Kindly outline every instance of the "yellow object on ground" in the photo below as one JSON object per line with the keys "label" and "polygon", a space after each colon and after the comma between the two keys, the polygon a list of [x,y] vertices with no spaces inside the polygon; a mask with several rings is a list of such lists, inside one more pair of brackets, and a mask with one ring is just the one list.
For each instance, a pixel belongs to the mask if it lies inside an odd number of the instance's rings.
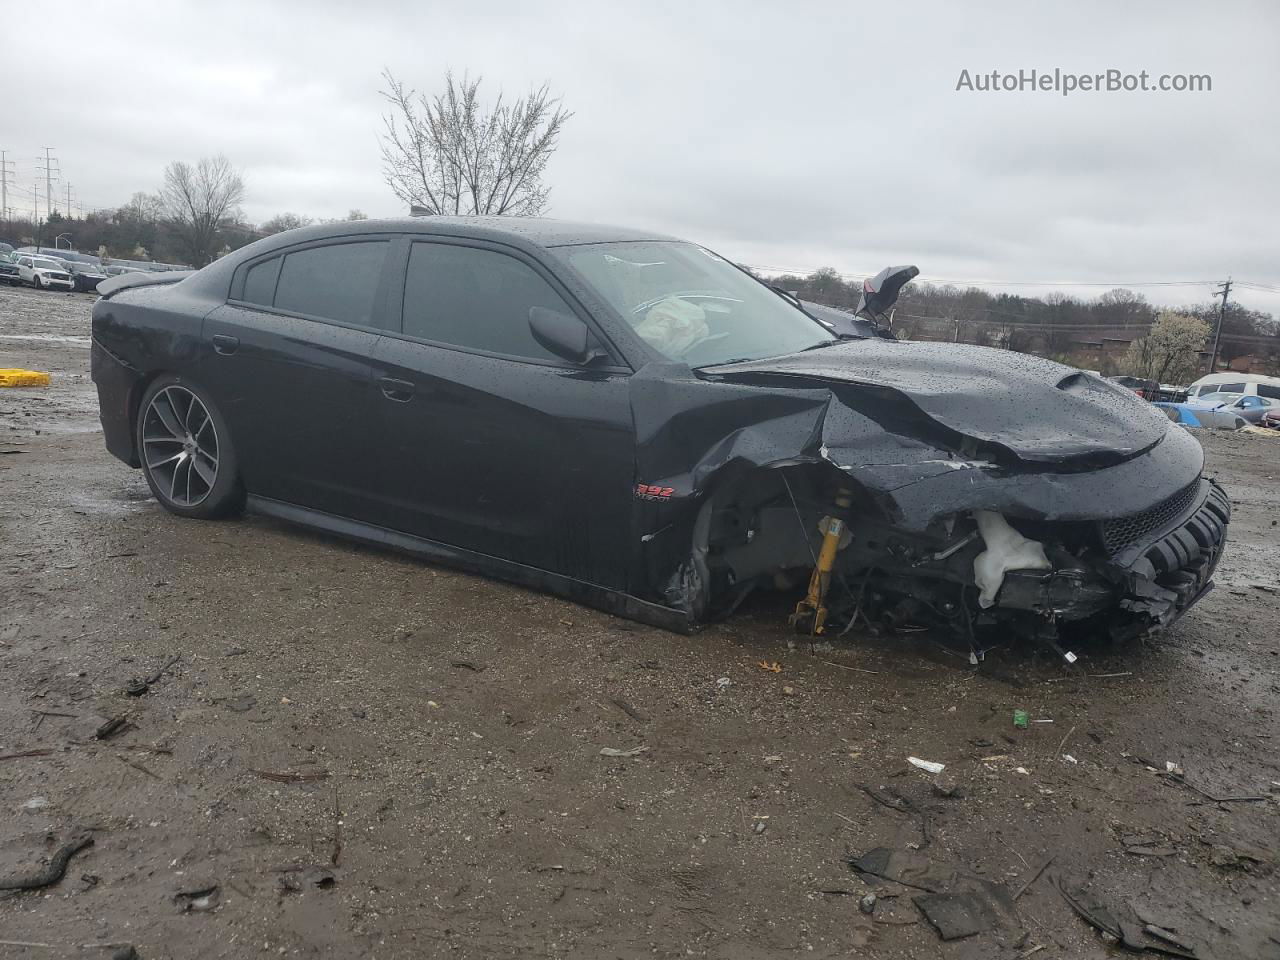
{"label": "yellow object on ground", "polygon": [[50,374],[43,372],[14,368],[0,368],[0,387],[17,387],[46,386],[50,384]]}

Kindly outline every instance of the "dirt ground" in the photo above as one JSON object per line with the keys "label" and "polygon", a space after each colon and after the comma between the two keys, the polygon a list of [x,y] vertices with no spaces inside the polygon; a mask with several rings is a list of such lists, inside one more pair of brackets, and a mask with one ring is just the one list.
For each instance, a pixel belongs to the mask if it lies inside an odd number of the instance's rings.
{"label": "dirt ground", "polygon": [[[257,518],[207,524],[170,517],[150,498],[142,477],[104,452],[88,370],[89,297],[0,288],[0,364],[52,371],[52,388],[0,391],[0,881],[43,867],[74,836],[92,837],[56,884],[0,894],[0,958],[107,957],[127,943],[144,959],[272,955],[398,958],[876,957],[1063,958],[1111,956],[1117,948],[1075,914],[1055,884],[1171,931],[1205,958],[1280,958],[1280,643],[1280,534],[1276,525],[1280,438],[1203,434],[1211,469],[1229,489],[1236,510],[1216,590],[1158,643],[1082,650],[1080,672],[1026,648],[992,650],[978,669],[927,635],[850,635],[831,645],[796,644],[775,608],[761,605],[691,638],[636,625],[559,600]],[[988,932],[944,943],[913,901],[920,888],[857,875],[847,861],[879,846],[909,852],[1019,892],[1015,916]],[[946,763],[942,791],[908,756]],[[124,692],[133,677],[156,678],[140,697]],[[648,748],[632,757],[602,757],[600,748]],[[99,740],[98,727],[119,716],[124,727]],[[1010,720],[1019,707],[1034,721],[1023,731]]]}

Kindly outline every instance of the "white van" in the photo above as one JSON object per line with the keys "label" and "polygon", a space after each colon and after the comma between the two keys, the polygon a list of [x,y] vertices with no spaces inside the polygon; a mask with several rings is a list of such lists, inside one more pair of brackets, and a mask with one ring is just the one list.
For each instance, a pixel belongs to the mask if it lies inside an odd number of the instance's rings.
{"label": "white van", "polygon": [[1254,374],[1232,373],[1218,373],[1204,376],[1194,382],[1188,389],[1188,401],[1212,393],[1224,393],[1248,396],[1257,396],[1273,400],[1280,400],[1280,378]]}

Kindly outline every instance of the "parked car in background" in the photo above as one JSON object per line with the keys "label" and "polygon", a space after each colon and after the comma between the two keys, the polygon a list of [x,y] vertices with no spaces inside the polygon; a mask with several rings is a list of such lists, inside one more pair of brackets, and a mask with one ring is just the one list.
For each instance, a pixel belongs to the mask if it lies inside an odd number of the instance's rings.
{"label": "parked car in background", "polygon": [[103,269],[108,278],[126,274],[139,273],[145,273],[146,271],[133,267],[117,264],[108,264]]}
{"label": "parked car in background", "polygon": [[75,262],[70,265],[70,272],[72,276],[75,291],[96,293],[98,284],[107,279],[107,275],[102,267],[97,264]]}
{"label": "parked car in background", "polygon": [[1160,385],[1156,380],[1129,376],[1113,376],[1105,379],[1109,381],[1132,391],[1144,399],[1151,400],[1159,399]]}
{"label": "parked car in background", "polygon": [[1280,378],[1255,374],[1219,373],[1204,376],[1192,383],[1188,389],[1188,400],[1193,400],[1214,393],[1228,393],[1242,395],[1259,396],[1275,401],[1280,401]]}
{"label": "parked car in background", "polygon": [[23,282],[18,274],[18,266],[15,258],[9,253],[0,252],[0,283],[5,283],[11,285],[17,285]]}
{"label": "parked car in background", "polygon": [[1252,424],[1258,424],[1269,410],[1280,410],[1280,401],[1274,401],[1264,397],[1222,393],[1211,393],[1187,402],[1188,406],[1232,413]]}
{"label": "parked car in background", "polygon": [[1261,426],[1273,429],[1280,429],[1280,403],[1273,406],[1264,413],[1260,423]]}
{"label": "parked car in background", "polygon": [[40,289],[56,289],[73,290],[74,286],[69,269],[65,263],[45,257],[23,255],[18,258],[18,275],[21,281]]}
{"label": "parked car in background", "polygon": [[1225,430],[1238,430],[1249,424],[1228,407],[1213,408],[1183,402],[1179,403],[1158,401],[1152,405],[1163,411],[1172,422],[1191,428],[1209,428]]}

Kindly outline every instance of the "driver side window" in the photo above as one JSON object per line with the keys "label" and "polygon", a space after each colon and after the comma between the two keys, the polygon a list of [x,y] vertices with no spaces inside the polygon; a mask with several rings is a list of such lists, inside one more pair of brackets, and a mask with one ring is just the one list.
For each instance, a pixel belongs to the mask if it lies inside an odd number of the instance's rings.
{"label": "driver side window", "polygon": [[410,253],[403,299],[403,330],[404,334],[441,344],[513,358],[550,362],[563,366],[564,361],[541,346],[532,336],[528,319],[533,306],[572,315],[573,311],[544,278],[520,259],[487,249],[434,242],[413,242]]}

